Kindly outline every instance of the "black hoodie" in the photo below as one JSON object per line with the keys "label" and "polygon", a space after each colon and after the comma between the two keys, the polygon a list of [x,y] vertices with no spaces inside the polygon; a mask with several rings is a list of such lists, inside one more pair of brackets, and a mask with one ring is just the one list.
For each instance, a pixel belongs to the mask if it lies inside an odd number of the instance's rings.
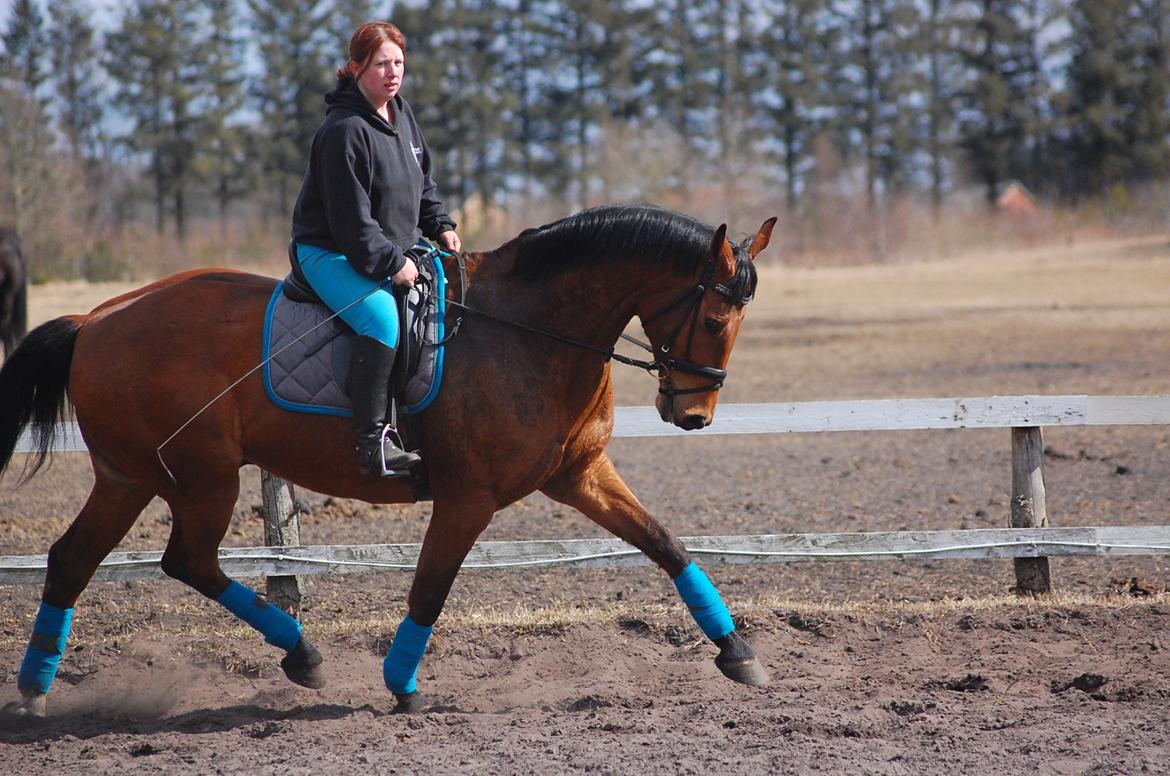
{"label": "black hoodie", "polygon": [[351,77],[325,96],[326,118],[314,137],[307,170],[293,212],[292,238],[297,242],[340,252],[359,273],[379,281],[398,272],[405,263],[403,251],[416,243],[421,233],[432,240],[455,226],[439,197],[431,173],[430,153],[407,101],[396,95],[390,106],[394,123],[387,123],[366,100]]}

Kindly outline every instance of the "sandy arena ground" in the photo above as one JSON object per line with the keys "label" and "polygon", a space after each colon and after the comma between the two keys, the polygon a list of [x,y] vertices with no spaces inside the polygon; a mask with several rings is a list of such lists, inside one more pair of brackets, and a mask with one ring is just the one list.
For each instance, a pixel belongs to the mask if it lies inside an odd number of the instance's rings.
{"label": "sandy arena ground", "polygon": [[[96,583],[83,595],[46,721],[22,726],[0,721],[0,763],[9,773],[561,773],[871,773],[1122,774],[1170,772],[1170,566],[1155,558],[1052,560],[1057,596],[1036,602],[1013,598],[1011,561],[884,562],[707,567],[774,680],[757,690],[727,682],[666,577],[654,569],[465,571],[458,580],[419,675],[434,706],[420,716],[393,715],[379,666],[390,632],[404,614],[409,575],[397,572],[309,578],[303,622],[326,657],[331,683],[319,692],[295,687],[279,672],[277,652],[224,612],[174,581]],[[1170,241],[1163,238],[1086,244],[943,263],[836,269],[767,268],[732,361],[722,402],[1033,394],[1170,394]],[[1011,444],[1007,429],[618,440],[610,448],[618,467],[646,504],[680,535],[975,528],[1007,525]],[[1049,514],[1057,526],[1165,524],[1170,503],[1170,428],[1052,428],[1045,433]],[[44,554],[79,509],[93,480],[85,455],[60,455],[51,469],[18,490],[11,474],[0,483],[0,555]],[[298,490],[305,544],[417,542],[427,522],[427,504],[383,509]],[[539,495],[499,513],[485,540],[602,537],[601,529]],[[16,675],[40,594],[36,586],[0,586],[0,703],[17,698]],[[35,321],[88,309],[123,286],[53,285],[31,291]],[[226,545],[262,545],[258,474],[244,469],[244,488]],[[170,526],[166,507],[156,500],[118,549],[162,549]],[[644,374],[618,367],[618,404],[649,405],[655,388]]]}

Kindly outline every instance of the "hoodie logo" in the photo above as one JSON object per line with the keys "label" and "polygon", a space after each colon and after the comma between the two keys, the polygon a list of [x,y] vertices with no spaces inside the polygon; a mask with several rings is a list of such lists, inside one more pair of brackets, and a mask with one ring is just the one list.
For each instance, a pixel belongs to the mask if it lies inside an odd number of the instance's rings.
{"label": "hoodie logo", "polygon": [[421,156],[423,152],[423,149],[411,143],[411,149],[415,159],[416,163],[421,170]]}

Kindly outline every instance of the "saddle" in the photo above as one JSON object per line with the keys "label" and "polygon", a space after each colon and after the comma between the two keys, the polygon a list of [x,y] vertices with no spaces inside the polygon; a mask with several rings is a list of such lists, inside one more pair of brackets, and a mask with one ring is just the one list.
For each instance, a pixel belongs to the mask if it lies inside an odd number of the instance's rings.
{"label": "saddle", "polygon": [[[266,311],[263,336],[264,386],[271,400],[282,408],[300,412],[349,416],[353,415],[347,383],[354,331],[321,302],[301,274],[294,259],[293,270],[275,289]],[[424,411],[437,396],[441,383],[445,335],[446,281],[438,249],[422,241],[406,253],[418,267],[419,275],[412,290],[399,294],[400,341],[391,386],[397,405],[408,415]]]}

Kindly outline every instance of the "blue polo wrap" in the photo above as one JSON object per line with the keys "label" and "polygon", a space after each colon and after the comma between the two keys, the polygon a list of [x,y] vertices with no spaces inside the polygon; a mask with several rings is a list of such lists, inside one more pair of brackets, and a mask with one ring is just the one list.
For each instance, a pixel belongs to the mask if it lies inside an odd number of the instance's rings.
{"label": "blue polo wrap", "polygon": [[301,625],[295,619],[248,587],[236,581],[232,581],[224,592],[216,600],[234,614],[260,632],[268,643],[288,651],[292,650],[300,639]]}
{"label": "blue polo wrap", "polygon": [[74,608],[62,609],[42,601],[34,622],[32,635],[18,675],[18,688],[22,691],[32,691],[42,694],[47,693],[57,673],[60,661],[64,653],[70,631]]}
{"label": "blue polo wrap", "polygon": [[434,626],[420,626],[408,615],[399,626],[393,638],[391,646],[384,660],[383,668],[384,680],[387,688],[397,695],[406,695],[416,691],[416,675]]}
{"label": "blue polo wrap", "polygon": [[730,614],[716,589],[705,574],[695,563],[691,562],[674,580],[675,586],[697,623],[708,638],[713,640],[725,636],[733,631],[735,627]]}

